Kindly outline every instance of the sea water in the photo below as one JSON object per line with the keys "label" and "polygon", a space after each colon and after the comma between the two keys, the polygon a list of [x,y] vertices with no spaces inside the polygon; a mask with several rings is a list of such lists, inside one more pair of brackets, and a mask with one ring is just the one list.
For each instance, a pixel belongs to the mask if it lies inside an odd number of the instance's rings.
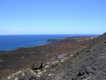
{"label": "sea water", "polygon": [[51,34],[47,35],[0,35],[0,51],[4,51],[13,50],[18,48],[27,47],[33,47],[37,45],[44,44],[48,44],[52,42],[45,42],[45,40],[50,39],[57,39],[67,37],[72,37],[87,36],[99,36],[97,35],[93,35],[89,34],[91,35],[77,34],[58,34],[52,35],[54,34],[50,35]]}

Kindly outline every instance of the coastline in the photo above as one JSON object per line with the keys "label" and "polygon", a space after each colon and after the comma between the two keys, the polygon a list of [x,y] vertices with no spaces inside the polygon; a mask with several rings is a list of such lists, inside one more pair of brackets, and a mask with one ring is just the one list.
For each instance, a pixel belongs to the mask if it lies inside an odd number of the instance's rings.
{"label": "coastline", "polygon": [[[14,50],[8,51],[0,51],[0,58],[2,61],[0,65],[0,67],[1,65],[0,70],[1,75],[3,71],[3,74],[5,74],[4,76],[8,75],[14,72],[15,71],[17,71],[24,68],[31,68],[31,66],[35,63],[39,65],[43,62],[43,63],[47,63],[46,62],[51,60],[55,60],[55,57],[61,54],[68,54],[73,55],[75,54],[84,48],[87,47],[88,43],[89,44],[91,40],[89,37],[89,40],[85,40],[87,39],[84,37],[80,39],[84,39],[81,41],[70,41],[66,42],[68,41],[59,42],[48,44],[43,44],[33,47],[29,47],[19,48]],[[8,73],[7,71],[8,69],[9,71]],[[3,76],[2,74],[1,77]],[[71,38],[73,38],[72,36]],[[79,36],[78,38],[80,38]],[[6,72],[6,75],[5,73]]]}
{"label": "coastline", "polygon": [[87,36],[99,36],[95,34],[88,34],[90,35],[85,34],[87,35],[81,34],[77,35],[79,34],[64,34],[58,35],[54,34],[56,35],[4,35],[0,36],[0,51],[7,51],[14,50],[18,48],[29,47],[34,47],[35,45],[46,44],[51,44],[49,42],[45,42],[45,40],[50,39],[58,39],[62,38],[66,37],[64,38],[69,37],[76,37],[74,36],[79,37],[84,36],[82,37]]}

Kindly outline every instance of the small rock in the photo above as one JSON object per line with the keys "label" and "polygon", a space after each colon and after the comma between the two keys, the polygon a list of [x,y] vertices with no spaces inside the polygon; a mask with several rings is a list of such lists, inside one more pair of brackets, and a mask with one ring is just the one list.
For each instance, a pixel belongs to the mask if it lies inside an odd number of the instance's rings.
{"label": "small rock", "polygon": [[22,73],[22,71],[19,71],[13,74],[11,75],[16,75]]}
{"label": "small rock", "polygon": [[55,61],[55,63],[59,63],[59,61]]}
{"label": "small rock", "polygon": [[50,76],[55,75],[51,73],[50,72],[48,76]]}
{"label": "small rock", "polygon": [[7,79],[11,79],[11,76],[8,76]]}
{"label": "small rock", "polygon": [[31,73],[36,76],[36,73],[32,70],[30,70]]}
{"label": "small rock", "polygon": [[42,77],[39,75],[39,74],[35,76],[37,77]]}
{"label": "small rock", "polygon": [[56,69],[53,69],[53,71],[56,71]]}
{"label": "small rock", "polygon": [[40,69],[36,70],[34,71],[40,72]]}
{"label": "small rock", "polygon": [[53,65],[58,65],[59,61],[55,61],[54,60]]}
{"label": "small rock", "polygon": [[46,69],[44,69],[43,72],[46,72]]}
{"label": "small rock", "polygon": [[75,55],[70,55],[70,57],[73,57]]}
{"label": "small rock", "polygon": [[59,62],[64,62],[64,59],[63,59]]}
{"label": "small rock", "polygon": [[18,80],[18,78],[13,79],[16,80]]}
{"label": "small rock", "polygon": [[48,66],[50,65],[47,65],[43,67],[47,68],[50,67]]}
{"label": "small rock", "polygon": [[45,63],[49,65],[51,63],[49,62]]}
{"label": "small rock", "polygon": [[38,75],[42,75],[42,72],[39,72]]}
{"label": "small rock", "polygon": [[23,76],[26,74],[23,72],[22,75]]}
{"label": "small rock", "polygon": [[59,62],[65,62],[66,58],[66,57],[60,60],[62,61]]}
{"label": "small rock", "polygon": [[86,78],[89,79],[92,77],[90,76],[88,77]]}

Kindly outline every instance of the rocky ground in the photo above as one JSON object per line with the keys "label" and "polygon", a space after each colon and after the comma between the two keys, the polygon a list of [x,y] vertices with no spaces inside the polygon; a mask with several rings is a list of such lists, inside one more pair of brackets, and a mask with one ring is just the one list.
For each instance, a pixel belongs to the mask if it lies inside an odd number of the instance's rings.
{"label": "rocky ground", "polygon": [[[106,80],[106,33],[93,40],[91,44],[88,47],[77,53],[77,56],[69,62],[64,67],[66,71],[64,75],[61,78],[61,80]],[[66,69],[69,68],[68,70]]]}
{"label": "rocky ground", "polygon": [[3,80],[106,80],[106,53],[105,55],[106,49],[106,32],[104,35],[97,37],[99,38],[91,37],[75,37],[72,39],[66,40],[65,38],[60,41],[59,42],[50,44],[42,45],[34,47],[22,48],[11,51],[4,51],[0,52],[0,79]]}

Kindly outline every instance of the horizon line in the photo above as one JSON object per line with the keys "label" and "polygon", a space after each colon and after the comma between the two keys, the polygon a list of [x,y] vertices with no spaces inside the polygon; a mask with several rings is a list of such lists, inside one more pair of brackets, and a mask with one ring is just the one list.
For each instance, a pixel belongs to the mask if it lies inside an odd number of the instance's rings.
{"label": "horizon line", "polygon": [[81,34],[82,33],[78,34],[0,34],[1,35],[103,35],[101,34],[83,34],[85,33]]}

